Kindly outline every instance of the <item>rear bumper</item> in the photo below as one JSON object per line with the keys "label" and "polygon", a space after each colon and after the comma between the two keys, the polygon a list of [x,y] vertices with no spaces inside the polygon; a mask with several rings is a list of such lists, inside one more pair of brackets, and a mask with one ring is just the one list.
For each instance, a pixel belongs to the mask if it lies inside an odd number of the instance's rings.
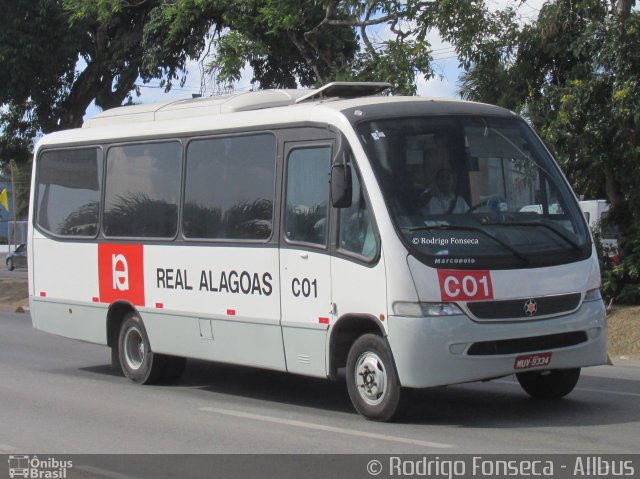
{"label": "rear bumper", "polygon": [[[519,356],[540,351],[553,352],[550,364],[537,369],[561,369],[599,365],[606,363],[607,323],[603,301],[585,302],[575,313],[553,319],[515,323],[476,323],[464,315],[447,317],[413,318],[394,316],[388,317],[388,339],[393,353],[401,384],[407,387],[420,388],[460,383],[487,379],[514,374],[515,359]],[[508,354],[469,355],[469,349],[473,343],[545,336],[584,331],[587,339],[579,344],[553,349],[539,349]]]}

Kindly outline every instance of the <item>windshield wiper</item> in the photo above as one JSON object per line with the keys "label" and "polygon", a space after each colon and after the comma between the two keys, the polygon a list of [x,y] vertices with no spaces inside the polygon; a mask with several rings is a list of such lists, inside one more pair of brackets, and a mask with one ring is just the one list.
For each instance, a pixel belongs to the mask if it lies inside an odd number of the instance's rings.
{"label": "windshield wiper", "polygon": [[530,260],[519,251],[504,241],[478,227],[442,224],[440,225],[421,226],[409,228],[401,228],[412,233],[420,231],[444,231],[448,230],[453,231],[469,231],[478,232],[489,238],[500,245],[526,264],[530,264]]}
{"label": "windshield wiper", "polygon": [[498,226],[513,226],[536,227],[542,227],[552,232],[557,236],[564,240],[568,244],[577,252],[581,254],[583,253],[583,249],[581,246],[568,236],[554,227],[546,223],[538,221],[530,221],[528,222],[508,222],[500,223],[498,222],[484,223],[485,225]]}

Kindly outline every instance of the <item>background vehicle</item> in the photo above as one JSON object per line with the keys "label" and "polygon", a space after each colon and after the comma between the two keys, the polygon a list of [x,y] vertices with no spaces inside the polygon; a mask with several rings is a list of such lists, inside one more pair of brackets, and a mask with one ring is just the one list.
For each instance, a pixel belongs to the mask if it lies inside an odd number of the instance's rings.
{"label": "background vehicle", "polygon": [[5,262],[8,270],[13,271],[16,267],[21,268],[27,268],[27,251],[26,244],[20,244],[15,250],[11,251],[7,254]]}
{"label": "background vehicle", "polygon": [[617,232],[615,228],[607,224],[606,221],[609,209],[609,203],[605,200],[583,200],[579,202],[580,207],[591,230],[600,234],[602,243],[609,256],[614,257],[617,255],[618,245]]}

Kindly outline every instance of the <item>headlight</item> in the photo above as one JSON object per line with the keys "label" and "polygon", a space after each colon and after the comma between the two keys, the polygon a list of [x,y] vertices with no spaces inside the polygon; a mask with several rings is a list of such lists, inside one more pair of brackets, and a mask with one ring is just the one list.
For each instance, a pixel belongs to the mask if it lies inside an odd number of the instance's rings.
{"label": "headlight", "polygon": [[430,317],[447,316],[460,315],[464,314],[456,304],[452,303],[421,303],[397,302],[393,304],[394,314],[399,316],[414,317]]}
{"label": "headlight", "polygon": [[584,302],[601,301],[602,301],[602,298],[601,293],[599,288],[589,290],[585,293]]}

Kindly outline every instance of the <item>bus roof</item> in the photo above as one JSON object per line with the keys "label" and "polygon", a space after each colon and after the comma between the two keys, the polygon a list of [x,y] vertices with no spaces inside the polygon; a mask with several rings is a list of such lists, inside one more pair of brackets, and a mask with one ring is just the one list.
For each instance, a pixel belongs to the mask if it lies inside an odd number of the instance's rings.
{"label": "bus roof", "polygon": [[379,82],[332,82],[318,89],[277,89],[231,94],[205,98],[195,98],[152,104],[134,105],[115,108],[100,113],[83,124],[83,128],[126,123],[167,120],[199,116],[208,116],[286,106],[304,102],[332,99],[356,98],[374,95],[391,88],[392,84]]}
{"label": "bus roof", "polygon": [[[494,106],[458,100],[422,97],[380,96],[376,94],[392,86],[386,83],[352,82],[334,82],[317,89],[281,89],[239,93],[205,98],[191,98],[152,104],[133,105],[114,108],[100,113],[85,122],[82,129],[66,130],[47,135],[39,141],[37,145],[80,143],[155,136],[212,131],[300,122],[329,121],[327,114],[335,117],[336,113],[361,108],[377,113],[387,112],[393,116],[400,114],[410,115],[426,108],[430,113],[449,114],[512,115],[508,110]],[[326,114],[321,114],[318,106]]]}

